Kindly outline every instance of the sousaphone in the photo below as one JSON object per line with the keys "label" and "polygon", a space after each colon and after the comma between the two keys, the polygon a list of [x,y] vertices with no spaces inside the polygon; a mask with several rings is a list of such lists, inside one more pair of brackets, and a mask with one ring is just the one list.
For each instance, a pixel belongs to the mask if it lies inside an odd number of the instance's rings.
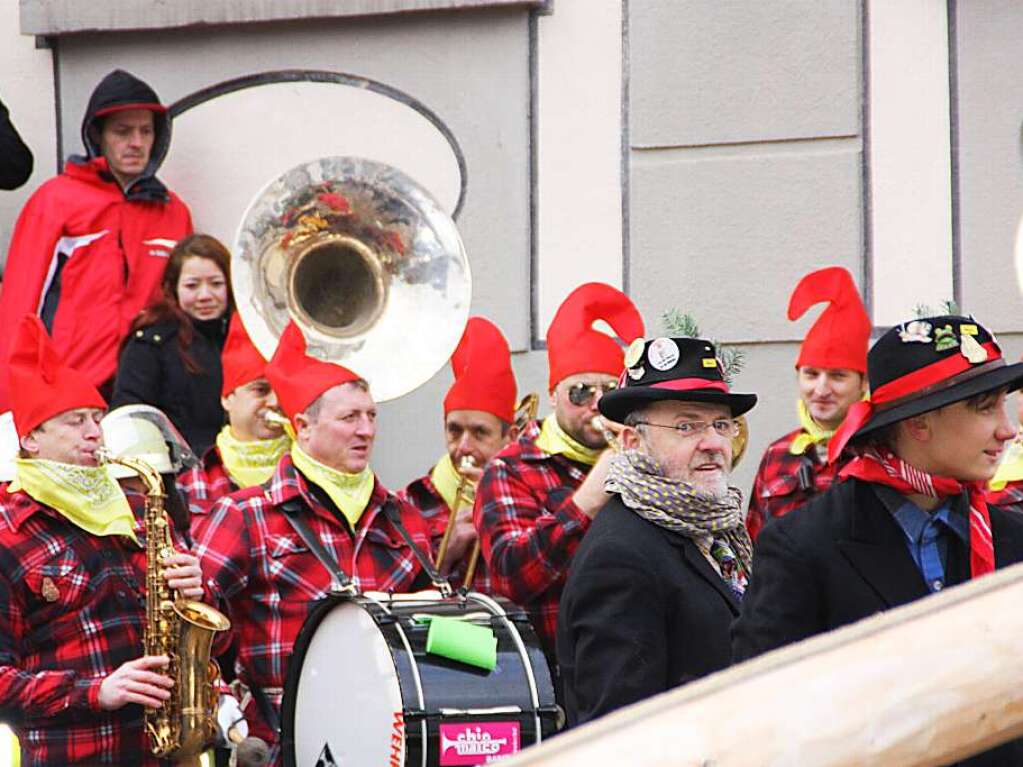
{"label": "sousaphone", "polygon": [[231,267],[236,307],[253,344],[269,360],[289,320],[294,320],[305,334],[308,355],[345,366],[368,380],[376,402],[397,398],[423,384],[442,367],[456,348],[467,320],[471,301],[470,267],[456,226],[429,192],[402,172],[382,163],[351,157],[324,157],[297,166],[267,184],[250,204],[235,238]]}

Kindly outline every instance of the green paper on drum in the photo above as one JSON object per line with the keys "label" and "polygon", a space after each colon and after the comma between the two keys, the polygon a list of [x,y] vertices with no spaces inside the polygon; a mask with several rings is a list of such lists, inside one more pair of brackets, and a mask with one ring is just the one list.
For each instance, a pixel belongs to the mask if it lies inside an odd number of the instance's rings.
{"label": "green paper on drum", "polygon": [[427,636],[426,652],[489,671],[495,669],[497,656],[497,639],[491,627],[477,625],[460,619],[443,616],[432,616]]}

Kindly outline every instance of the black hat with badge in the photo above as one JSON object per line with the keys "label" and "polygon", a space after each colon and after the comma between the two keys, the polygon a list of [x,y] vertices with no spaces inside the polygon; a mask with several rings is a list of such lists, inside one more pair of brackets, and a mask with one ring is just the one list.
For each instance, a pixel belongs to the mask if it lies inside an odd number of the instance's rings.
{"label": "black hat with badge", "polygon": [[1023,387],[1023,364],[1007,364],[993,335],[972,317],[945,315],[908,321],[889,329],[868,352],[868,372],[870,399],[855,403],[829,444],[829,459],[836,459],[846,444],[869,435],[886,426],[978,395],[1004,388],[1010,391]]}
{"label": "black hat with badge", "polygon": [[598,404],[601,414],[613,421],[622,422],[630,412],[651,402],[666,400],[673,400],[720,404],[729,407],[733,418],[741,415],[753,408],[757,401],[757,395],[732,393],[722,374],[722,369],[713,344],[703,339],[684,337],[662,337],[650,340],[638,339],[631,344],[625,354],[625,367],[618,388],[603,395]]}

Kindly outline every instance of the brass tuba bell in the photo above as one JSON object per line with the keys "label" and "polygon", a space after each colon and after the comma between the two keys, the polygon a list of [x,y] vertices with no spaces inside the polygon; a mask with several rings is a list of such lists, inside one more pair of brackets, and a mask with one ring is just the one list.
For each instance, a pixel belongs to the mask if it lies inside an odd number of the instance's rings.
{"label": "brass tuba bell", "polygon": [[359,158],[328,157],[301,164],[268,183],[250,204],[236,236],[231,266],[235,300],[242,321],[255,346],[269,360],[289,320],[294,320],[306,338],[308,355],[349,368],[369,381],[376,402],[394,399],[420,386],[436,373],[455,350],[468,318],[471,299],[470,266],[455,224],[424,188],[392,166]]}

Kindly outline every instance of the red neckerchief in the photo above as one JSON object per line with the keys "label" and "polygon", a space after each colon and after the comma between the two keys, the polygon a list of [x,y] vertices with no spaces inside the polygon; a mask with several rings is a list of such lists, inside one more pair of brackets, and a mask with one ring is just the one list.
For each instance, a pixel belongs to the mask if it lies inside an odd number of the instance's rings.
{"label": "red neckerchief", "polygon": [[931,475],[908,464],[889,450],[877,447],[868,449],[848,463],[839,473],[839,478],[854,477],[869,482],[885,485],[903,494],[915,493],[936,498],[957,495],[966,489],[969,498],[970,560],[971,578],[976,578],[994,571],[995,563],[993,540],[987,503],[982,482],[963,482],[950,478]]}

